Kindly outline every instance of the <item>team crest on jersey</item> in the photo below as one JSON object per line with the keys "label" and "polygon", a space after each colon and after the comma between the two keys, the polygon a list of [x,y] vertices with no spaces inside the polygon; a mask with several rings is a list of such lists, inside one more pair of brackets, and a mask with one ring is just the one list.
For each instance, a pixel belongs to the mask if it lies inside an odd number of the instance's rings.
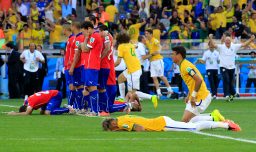
{"label": "team crest on jersey", "polygon": [[79,46],[80,42],[79,44],[79,41],[76,41],[75,44],[77,46]]}
{"label": "team crest on jersey", "polygon": [[109,36],[107,36],[106,35],[105,40],[109,40]]}
{"label": "team crest on jersey", "polygon": [[93,43],[95,40],[95,38],[91,37],[90,39],[90,43]]}
{"label": "team crest on jersey", "polygon": [[126,124],[125,123],[122,127],[125,129],[128,129],[130,127]]}

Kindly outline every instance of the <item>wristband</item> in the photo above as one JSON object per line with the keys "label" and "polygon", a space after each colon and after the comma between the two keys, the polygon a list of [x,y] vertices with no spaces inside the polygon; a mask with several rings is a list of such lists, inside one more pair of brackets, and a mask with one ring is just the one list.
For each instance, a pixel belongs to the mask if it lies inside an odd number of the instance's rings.
{"label": "wristband", "polygon": [[196,97],[197,96],[197,92],[195,91],[193,91],[191,95],[192,97]]}

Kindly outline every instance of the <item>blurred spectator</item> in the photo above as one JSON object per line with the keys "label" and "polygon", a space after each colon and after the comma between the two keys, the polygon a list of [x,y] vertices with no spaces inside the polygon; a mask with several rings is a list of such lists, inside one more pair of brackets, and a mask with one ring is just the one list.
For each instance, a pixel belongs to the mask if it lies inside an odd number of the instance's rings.
{"label": "blurred spectator", "polygon": [[146,9],[144,0],[142,3],[141,1],[141,6],[139,10],[139,17],[142,19],[146,20],[149,16],[149,11],[150,10]]}
{"label": "blurred spectator", "polygon": [[116,16],[117,18],[118,10],[115,5],[115,1],[113,0],[111,0],[110,6],[109,4],[106,8],[106,13],[110,14],[109,15],[109,21],[110,23],[114,23],[115,21]]}
{"label": "blurred spectator", "polygon": [[11,29],[8,29],[6,35],[6,41],[8,42],[13,41],[14,45],[16,44],[16,43],[18,32],[16,29],[17,28],[15,24],[14,23],[11,27]]}
{"label": "blurred spectator", "polygon": [[54,13],[54,20],[59,20],[59,19],[62,15],[62,10],[60,9],[62,9],[61,5],[61,1],[59,0],[53,0],[53,4],[54,10],[53,15]]}
{"label": "blurred spectator", "polygon": [[[248,67],[249,70],[248,77],[246,85],[246,93],[249,93],[251,86],[251,84],[254,84],[254,88],[256,91],[256,64],[250,64]],[[256,52],[254,51],[253,51],[249,54],[251,55],[251,59],[254,59],[255,61],[256,57]]]}
{"label": "blurred spectator", "polygon": [[31,20],[35,23],[39,21],[38,15],[39,17],[39,12],[35,2],[33,2],[31,3],[30,16]]}
{"label": "blurred spectator", "polygon": [[23,15],[21,16],[27,17],[28,15],[28,10],[27,6],[23,3],[22,4],[22,0],[17,0],[16,7],[17,11],[21,13]]}
{"label": "blurred spectator", "polygon": [[31,3],[30,0],[23,0],[24,5],[27,7],[27,11],[28,15],[27,13],[28,17],[30,14]]}
{"label": "blurred spectator", "polygon": [[159,28],[161,33],[160,39],[168,39],[168,33],[163,23],[160,22],[158,26],[158,30]]}
{"label": "blurred spectator", "polygon": [[20,48],[24,49],[28,49],[29,47],[30,42],[32,42],[32,31],[29,27],[28,24],[24,24],[23,27],[23,29],[20,34],[21,44],[22,47]]}
{"label": "blurred spectator", "polygon": [[46,61],[41,53],[42,52],[37,51],[34,43],[30,43],[29,48],[29,50],[24,50],[20,56],[20,60],[24,63],[23,69],[24,67],[24,87],[25,99],[29,96],[36,92],[37,89],[39,84],[38,84],[39,79],[38,75],[39,63],[43,63]]}
{"label": "blurred spectator", "polygon": [[[61,57],[57,59],[56,68],[56,75],[57,81],[56,90],[62,91],[63,98],[66,98],[66,81],[64,71],[64,58],[65,50],[63,49],[60,50]],[[60,78],[59,76],[60,74]]]}
{"label": "blurred spectator", "polygon": [[249,18],[248,27],[249,27],[252,34],[256,35],[256,13],[252,13],[251,16],[250,20]]}
{"label": "blurred spectator", "polygon": [[5,61],[8,67],[8,82],[9,98],[11,99],[16,98],[20,98],[20,92],[19,79],[19,75],[21,72],[19,67],[21,63],[19,59],[20,55],[20,53],[16,50],[14,44],[13,46],[13,42],[8,42],[6,45],[6,50],[7,50],[9,54],[8,57],[6,57],[7,60]]}
{"label": "blurred spectator", "polygon": [[44,81],[44,77],[46,76],[48,72],[48,68],[47,55],[44,53],[42,53],[42,45],[37,45],[37,49],[43,56],[45,61],[46,62],[42,63],[40,61],[38,71],[39,84],[37,90],[37,92],[42,91]]}
{"label": "blurred spectator", "polygon": [[99,6],[99,16],[98,16],[101,23],[104,24],[109,21],[109,14],[104,11],[104,7],[103,6]]}
{"label": "blurred spectator", "polygon": [[40,24],[42,22],[44,22],[45,14],[45,9],[47,5],[47,2],[44,0],[39,0],[37,3],[37,8],[39,12],[39,20]]}
{"label": "blurred spectator", "polygon": [[36,28],[32,30],[32,40],[34,44],[35,42],[35,45],[41,45],[42,46],[43,45],[43,41],[45,37],[45,32],[43,28],[42,30],[40,23],[36,23]]}
{"label": "blurred spectator", "polygon": [[66,18],[68,15],[72,14],[72,9],[71,0],[70,1],[68,0],[64,0],[64,2],[62,4],[62,9],[61,7],[62,11],[62,18]]}
{"label": "blurred spectator", "polygon": [[53,3],[54,2],[49,2],[51,3],[48,3],[45,9],[45,18],[51,21],[52,22],[54,22],[53,13],[53,8],[54,10]]}
{"label": "blurred spectator", "polygon": [[61,42],[61,37],[63,29],[62,25],[61,24],[61,20],[59,20],[55,23],[57,24],[55,24],[49,20],[46,20],[47,25],[46,27],[50,32],[50,44],[53,45],[53,43],[57,42]]}
{"label": "blurred spectator", "polygon": [[128,32],[131,39],[132,44],[133,43],[137,43],[138,38],[140,33],[139,28],[140,30],[141,26],[143,26],[146,22],[144,19],[143,22],[139,23],[137,23],[136,19],[134,19],[130,18],[129,21],[130,26],[129,27]]}

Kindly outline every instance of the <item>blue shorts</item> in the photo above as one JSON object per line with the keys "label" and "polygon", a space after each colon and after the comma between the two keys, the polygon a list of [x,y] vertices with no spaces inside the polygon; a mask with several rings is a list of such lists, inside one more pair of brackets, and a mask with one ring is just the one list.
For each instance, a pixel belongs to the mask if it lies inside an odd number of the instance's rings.
{"label": "blue shorts", "polygon": [[62,101],[62,93],[60,92],[58,92],[58,94],[50,99],[48,103],[46,104],[47,105],[41,108],[43,110],[47,110],[52,112],[54,109],[59,108],[60,108]]}
{"label": "blue shorts", "polygon": [[71,79],[73,80],[71,80],[74,86],[79,86],[84,85],[84,81],[82,79],[83,66],[81,66],[79,67],[74,69],[73,75]]}
{"label": "blue shorts", "polygon": [[69,85],[74,83],[70,80],[72,80],[70,73],[69,75],[69,70],[65,70],[65,71],[66,85],[70,86]]}
{"label": "blue shorts", "polygon": [[115,100],[117,90],[117,86],[115,85],[107,85],[106,88],[107,94],[109,98],[109,102],[113,104]]}
{"label": "blue shorts", "polygon": [[98,80],[99,70],[93,69],[84,69],[83,74],[84,85],[87,86],[98,86]]}
{"label": "blue shorts", "polygon": [[99,89],[106,89],[108,77],[109,77],[110,69],[107,69],[105,68],[103,69],[104,68],[100,69],[99,74],[98,80],[99,78],[98,82],[99,80],[98,84],[99,82]]}

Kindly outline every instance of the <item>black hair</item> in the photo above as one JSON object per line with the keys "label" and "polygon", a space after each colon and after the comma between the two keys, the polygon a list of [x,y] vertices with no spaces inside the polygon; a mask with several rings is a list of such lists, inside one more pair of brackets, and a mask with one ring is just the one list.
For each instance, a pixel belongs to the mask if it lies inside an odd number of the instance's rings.
{"label": "black hair", "polygon": [[38,48],[39,46],[42,50],[42,45],[37,45]]}
{"label": "black hair", "polygon": [[130,42],[130,38],[128,34],[126,33],[119,33],[116,38],[117,43],[117,47],[119,44],[125,43],[129,43]]}
{"label": "black hair", "polygon": [[175,54],[180,54],[183,58],[184,60],[186,57],[186,49],[182,46],[177,46],[171,49],[177,53]]}
{"label": "black hair", "polygon": [[14,49],[14,45],[13,41],[11,41],[7,43],[6,44],[5,46],[10,48],[13,49]]}
{"label": "black hair", "polygon": [[144,30],[151,34],[153,34],[153,30],[151,29],[148,29]]}
{"label": "black hair", "polygon": [[94,29],[94,27],[92,23],[93,22],[88,21],[84,21],[81,26],[81,28],[89,30],[87,29],[90,28]]}
{"label": "black hair", "polygon": [[138,38],[138,42],[142,42],[142,40],[144,37],[144,35],[140,35]]}
{"label": "black hair", "polygon": [[96,24],[96,17],[94,15],[90,15],[89,18],[89,20],[94,24],[92,25]]}
{"label": "black hair", "polygon": [[19,112],[26,112],[27,108],[27,106],[26,105],[22,105],[19,109]]}
{"label": "black hair", "polygon": [[108,31],[108,27],[105,25],[103,24],[99,26],[99,30],[102,31]]}

